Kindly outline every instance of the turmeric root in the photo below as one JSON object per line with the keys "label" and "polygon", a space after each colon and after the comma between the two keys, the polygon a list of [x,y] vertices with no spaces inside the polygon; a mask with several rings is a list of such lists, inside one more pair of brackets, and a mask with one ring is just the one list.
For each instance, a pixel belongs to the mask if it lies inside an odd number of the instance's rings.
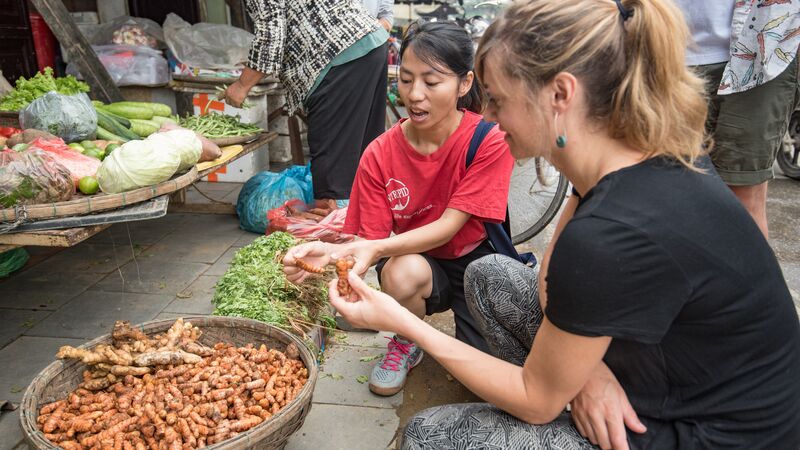
{"label": "turmeric root", "polygon": [[172,351],[159,351],[140,354],[133,361],[136,366],[149,366],[160,365],[179,364],[183,363],[188,364],[195,364],[202,361],[202,357],[179,350]]}
{"label": "turmeric root", "polygon": [[112,338],[115,343],[119,341],[148,341],[149,339],[144,333],[137,329],[132,328],[129,321],[116,321],[112,333]]}
{"label": "turmeric root", "polygon": [[114,375],[119,376],[125,376],[130,375],[137,376],[141,376],[150,372],[151,371],[150,367],[138,367],[128,366],[114,365],[109,368],[109,372]]}
{"label": "turmeric root", "polygon": [[351,292],[351,288],[347,279],[349,270],[353,268],[355,261],[351,258],[341,258],[336,261],[335,265],[338,278],[337,285],[340,296],[349,296]]}
{"label": "turmeric root", "polygon": [[295,265],[301,269],[310,273],[321,274],[325,272],[325,268],[312,265],[308,263],[301,259],[296,259]]}

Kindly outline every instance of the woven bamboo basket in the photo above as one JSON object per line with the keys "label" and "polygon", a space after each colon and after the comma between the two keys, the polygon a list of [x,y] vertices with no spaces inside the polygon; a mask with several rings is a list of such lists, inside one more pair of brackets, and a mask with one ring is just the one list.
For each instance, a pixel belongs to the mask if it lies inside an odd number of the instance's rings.
{"label": "woven bamboo basket", "polygon": [[[255,320],[227,317],[201,316],[184,318],[202,330],[201,343],[212,345],[218,342],[227,342],[237,346],[265,344],[269,347],[284,351],[288,343],[294,343],[300,351],[300,358],[308,370],[309,379],[297,397],[276,415],[259,425],[228,440],[206,447],[210,450],[269,449],[282,449],[291,434],[301,427],[311,407],[312,396],[318,373],[315,357],[305,344],[297,337],[277,328]],[[20,410],[20,420],[25,439],[32,448],[45,450],[55,450],[59,448],[47,440],[37,426],[38,411],[42,405],[64,398],[82,382],[82,372],[86,366],[77,359],[53,362],[35,377],[24,394]],[[172,319],[148,322],[138,326],[148,336],[166,331],[175,321]],[[91,348],[99,344],[111,343],[110,333],[87,343],[82,347]]]}

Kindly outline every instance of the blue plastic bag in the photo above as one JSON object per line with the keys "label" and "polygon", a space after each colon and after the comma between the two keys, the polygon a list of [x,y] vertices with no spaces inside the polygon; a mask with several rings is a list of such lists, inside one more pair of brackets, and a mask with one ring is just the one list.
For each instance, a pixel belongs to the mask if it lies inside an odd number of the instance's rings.
{"label": "blue plastic bag", "polygon": [[279,173],[264,171],[250,178],[245,184],[240,192],[237,201],[236,210],[240,220],[240,228],[257,233],[265,233],[268,226],[267,212],[271,209],[281,206],[287,201],[293,199],[300,199],[307,203],[313,202],[313,193],[309,166],[294,166]]}
{"label": "blue plastic bag", "polygon": [[296,180],[300,185],[304,192],[304,196],[302,199],[304,203],[309,204],[313,202],[313,192],[312,179],[310,169],[310,164],[303,166],[293,166],[285,170],[283,173],[288,176]]}

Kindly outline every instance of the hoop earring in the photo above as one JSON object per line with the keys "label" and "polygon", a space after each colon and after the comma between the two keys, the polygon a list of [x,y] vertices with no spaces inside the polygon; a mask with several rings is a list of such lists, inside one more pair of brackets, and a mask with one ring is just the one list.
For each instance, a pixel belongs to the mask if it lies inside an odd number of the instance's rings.
{"label": "hoop earring", "polygon": [[567,143],[567,135],[566,128],[564,128],[563,134],[558,134],[557,120],[558,118],[558,112],[556,112],[554,122],[554,129],[557,135],[556,142],[557,147],[564,149]]}

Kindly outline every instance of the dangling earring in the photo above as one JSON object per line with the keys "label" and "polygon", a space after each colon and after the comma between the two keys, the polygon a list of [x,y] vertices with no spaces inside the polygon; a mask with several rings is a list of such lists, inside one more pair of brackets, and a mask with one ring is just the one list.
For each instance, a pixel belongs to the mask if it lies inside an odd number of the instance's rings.
{"label": "dangling earring", "polygon": [[560,148],[565,148],[565,147],[567,143],[567,135],[566,128],[564,128],[564,130],[563,134],[559,135],[558,132],[557,126],[558,112],[555,113],[554,125],[554,129],[557,135],[556,142],[557,147]]}

